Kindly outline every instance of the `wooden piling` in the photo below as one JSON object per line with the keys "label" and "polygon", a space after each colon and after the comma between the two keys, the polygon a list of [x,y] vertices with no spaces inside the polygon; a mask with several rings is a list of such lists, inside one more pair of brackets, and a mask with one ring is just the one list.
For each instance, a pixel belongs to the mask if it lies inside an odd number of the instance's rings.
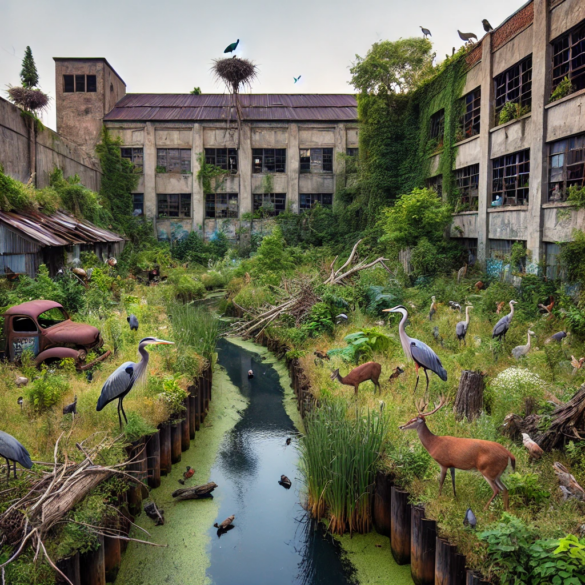
{"label": "wooden piling", "polygon": [[204,382],[204,386],[205,390],[204,394],[205,398],[205,411],[207,415],[207,413],[209,409],[210,399],[210,388],[209,379],[207,373],[208,372],[204,372],[203,378]]}
{"label": "wooden piling", "polygon": [[209,367],[207,371],[208,383],[208,388],[209,402],[211,402],[212,398],[212,394],[213,372],[211,367]]}
{"label": "wooden piling", "polygon": [[391,486],[391,548],[392,554],[397,564],[401,565],[410,563],[410,557],[411,517],[411,506],[408,502],[408,498],[409,494],[405,491],[398,489],[394,486]]}
{"label": "wooden piling", "polygon": [[424,518],[424,508],[418,507],[412,507],[411,518],[411,576],[415,585],[433,585],[435,581],[435,557],[436,535],[436,521]]}
{"label": "wooden piling", "polygon": [[196,380],[196,384],[194,386],[194,394],[193,394],[195,401],[195,427],[196,431],[200,431],[201,417],[201,390],[199,380]]}
{"label": "wooden piling", "polygon": [[181,448],[183,452],[190,448],[190,426],[189,403],[188,398],[185,398],[183,402],[184,411],[183,414],[185,417],[182,423],[182,444]]}
{"label": "wooden piling", "polygon": [[[129,459],[134,460],[126,465],[126,472],[133,477],[140,481],[143,469],[142,464],[139,460],[146,457],[144,450],[144,439],[142,438],[137,441],[133,442],[129,454]],[[142,488],[141,484],[134,481],[130,481],[128,491],[127,489],[128,505],[130,513],[134,516],[140,515],[142,508]]]}
{"label": "wooden piling", "polygon": [[196,433],[196,399],[193,395],[188,397],[189,405],[189,432],[190,440],[194,440]]}
{"label": "wooden piling", "polygon": [[454,558],[454,568],[453,583],[456,585],[466,585],[466,559],[465,555],[458,553],[456,545],[451,545],[452,549],[452,554]]}
{"label": "wooden piling", "polygon": [[161,475],[165,476],[170,473],[172,468],[171,455],[171,425],[168,421],[159,425],[160,433],[160,461]]}
{"label": "wooden piling", "polygon": [[201,424],[205,421],[207,411],[206,406],[206,386],[204,377],[200,376],[198,379],[198,383],[200,399],[200,422]]}
{"label": "wooden piling", "polygon": [[175,464],[181,461],[182,435],[182,421],[173,421],[171,424],[171,463]]}
{"label": "wooden piling", "polygon": [[121,564],[121,541],[116,538],[104,537],[104,553],[105,573],[106,581],[112,583],[115,581]]}
{"label": "wooden piling", "polygon": [[373,521],[376,531],[380,534],[390,537],[391,531],[391,482],[389,474],[378,471],[376,475],[374,496],[373,501]]}
{"label": "wooden piling", "polygon": [[[74,555],[64,559],[60,559],[56,564],[60,571],[75,585],[81,585],[80,562],[80,558],[78,552]],[[61,575],[56,574],[56,583],[60,584],[63,583],[67,583]]]}
{"label": "wooden piling", "polygon": [[91,551],[80,556],[80,567],[81,585],[106,585],[104,546],[104,537],[100,535],[97,536],[99,544],[97,550]]}
{"label": "wooden piling", "polygon": [[159,429],[157,432],[148,437],[146,447],[147,445],[148,476],[148,484],[151,489],[155,489],[159,487],[161,483],[161,456],[160,433]]}
{"label": "wooden piling", "polygon": [[435,585],[454,585],[453,576],[455,569],[455,560],[452,547],[447,541],[437,537],[436,542],[435,569]]}
{"label": "wooden piling", "polygon": [[470,569],[466,569],[466,578],[465,585],[491,585],[488,581],[483,580],[481,574],[478,573]]}

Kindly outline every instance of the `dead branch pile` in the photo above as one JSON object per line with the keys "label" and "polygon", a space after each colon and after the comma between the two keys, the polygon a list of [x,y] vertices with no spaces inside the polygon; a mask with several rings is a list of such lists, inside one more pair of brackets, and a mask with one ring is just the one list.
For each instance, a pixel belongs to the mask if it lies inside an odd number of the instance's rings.
{"label": "dead branch pile", "polygon": [[[2,574],[6,566],[18,558],[29,544],[35,551],[35,562],[41,553],[50,565],[67,583],[71,583],[48,555],[44,542],[51,529],[64,519],[67,514],[103,481],[116,474],[136,483],[140,481],[133,476],[122,470],[127,464],[104,466],[94,463],[102,450],[110,448],[115,441],[104,439],[96,446],[92,448],[85,447],[83,442],[75,445],[86,456],[80,463],[70,462],[65,454],[63,463],[58,460],[59,444],[63,434],[57,440],[54,451],[54,464],[38,463],[37,467],[46,469],[39,472],[27,473],[28,489],[26,495],[13,502],[0,516],[0,546],[7,545],[13,548],[13,552],[9,559],[0,566]],[[118,530],[82,524],[92,532],[105,536],[133,541]]]}
{"label": "dead branch pile", "polygon": [[585,440],[585,385],[583,385],[569,401],[559,406],[553,411],[552,416],[553,420],[549,427],[537,441],[542,450],[549,451],[556,448],[562,448],[569,440]]}
{"label": "dead branch pile", "polygon": [[[286,314],[294,317],[297,327],[309,312],[314,304],[320,301],[320,297],[315,292],[315,283],[305,280],[301,280],[296,283],[287,283],[285,287],[286,297],[279,305],[265,307],[259,312],[255,314],[241,307],[237,307],[243,312],[253,317],[248,321],[235,323],[230,335],[242,336],[246,338],[254,335],[257,339],[267,326],[281,316]],[[339,269],[335,270],[336,257],[329,268],[329,274],[322,284],[335,285],[349,285],[353,276],[360,271],[380,265],[392,275],[393,274],[385,263],[387,259],[380,257],[372,261],[362,260],[357,260],[357,249],[362,240],[359,240],[353,248],[351,253],[346,261]]]}

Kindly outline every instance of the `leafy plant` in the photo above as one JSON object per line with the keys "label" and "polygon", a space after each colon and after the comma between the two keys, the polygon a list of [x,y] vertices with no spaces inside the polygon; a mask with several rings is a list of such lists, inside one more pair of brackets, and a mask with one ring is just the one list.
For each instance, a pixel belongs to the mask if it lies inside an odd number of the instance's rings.
{"label": "leafy plant", "polygon": [[329,305],[323,302],[318,302],[312,306],[311,310],[305,322],[302,326],[303,330],[307,332],[312,337],[316,337],[323,334],[331,334],[335,328],[334,316]]}
{"label": "leafy plant", "polygon": [[581,209],[585,207],[585,187],[581,187],[574,185],[567,188],[568,197],[567,195],[567,201],[575,206],[576,209]]}
{"label": "leafy plant", "polygon": [[353,361],[357,362],[360,358],[365,356],[370,357],[374,351],[384,351],[388,349],[392,341],[390,337],[375,328],[365,328],[361,331],[347,335],[344,339],[348,344],[348,348],[334,349],[330,350],[326,353],[331,357],[338,356],[347,361]]}
{"label": "leafy plant", "polygon": [[27,400],[32,406],[35,412],[39,414],[51,408],[59,403],[69,388],[67,380],[62,376],[50,374],[45,367],[44,373],[30,384],[26,389]]}
{"label": "leafy plant", "polygon": [[137,440],[146,435],[152,434],[156,432],[156,428],[147,423],[139,413],[131,411],[127,414],[128,422],[124,428],[124,433],[127,440],[131,442]]}
{"label": "leafy plant", "polygon": [[530,547],[530,553],[532,558],[530,562],[531,574],[530,584],[535,585],[579,585],[585,582],[585,539],[580,540],[574,535],[568,535],[562,539],[538,540]]}
{"label": "leafy plant", "polygon": [[512,120],[517,119],[527,114],[531,109],[527,106],[522,106],[518,103],[512,102],[506,102],[500,111],[498,121],[498,125],[504,124]]}
{"label": "leafy plant", "polygon": [[553,102],[563,98],[571,94],[575,90],[569,78],[566,75],[563,79],[556,87],[553,91],[550,97],[549,102]]}
{"label": "leafy plant", "polygon": [[179,384],[180,375],[176,375],[174,376],[169,376],[165,377],[162,384],[163,390],[161,396],[164,402],[167,406],[171,414],[178,415],[184,411],[183,401],[189,395]]}
{"label": "leafy plant", "polygon": [[549,492],[541,488],[541,477],[534,473],[529,473],[523,474],[516,472],[510,474],[507,479],[507,483],[509,490],[511,496],[515,496],[521,498],[523,504],[526,505],[534,504],[539,505],[551,497]]}

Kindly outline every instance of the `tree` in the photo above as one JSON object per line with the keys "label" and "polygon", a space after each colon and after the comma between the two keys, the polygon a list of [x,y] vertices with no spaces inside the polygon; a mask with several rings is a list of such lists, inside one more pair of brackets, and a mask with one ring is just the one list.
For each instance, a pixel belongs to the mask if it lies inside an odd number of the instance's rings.
{"label": "tree", "polygon": [[425,38],[409,38],[396,41],[384,41],[374,44],[364,58],[356,54],[356,60],[350,70],[352,77],[351,83],[357,90],[363,94],[371,93],[381,95],[387,95],[393,93],[404,93],[413,89],[422,81],[430,76],[433,71],[432,63],[434,56],[431,42]]}
{"label": "tree", "polygon": [[24,58],[22,62],[22,69],[20,75],[23,87],[30,89],[34,88],[38,85],[39,77],[30,46],[26,47]]}
{"label": "tree", "polygon": [[202,95],[202,91],[201,91],[200,87],[193,87],[195,88],[191,91],[190,92],[191,95]]}

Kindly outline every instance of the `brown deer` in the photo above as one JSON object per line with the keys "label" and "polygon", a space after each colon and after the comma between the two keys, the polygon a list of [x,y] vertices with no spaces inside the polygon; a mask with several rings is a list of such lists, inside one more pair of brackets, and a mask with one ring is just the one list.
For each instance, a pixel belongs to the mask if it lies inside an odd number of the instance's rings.
{"label": "brown deer", "polygon": [[340,376],[338,368],[331,375],[331,381],[336,379],[344,385],[354,386],[356,396],[357,395],[359,386],[363,381],[371,380],[375,386],[374,393],[375,393],[376,386],[381,393],[380,385],[378,381],[381,373],[381,364],[374,362],[368,362],[353,369],[349,374],[344,377]]}
{"label": "brown deer", "polygon": [[494,442],[483,440],[434,435],[428,428],[425,419],[436,412],[446,404],[446,399],[442,396],[439,403],[431,412],[421,412],[428,406],[422,403],[418,405],[419,414],[399,428],[403,430],[415,429],[424,447],[441,468],[439,494],[441,493],[447,470],[451,472],[454,495],[456,498],[455,485],[455,469],[479,471],[492,488],[493,494],[485,506],[486,511],[496,495],[502,492],[505,510],[509,510],[508,491],[501,478],[509,463],[515,472],[515,457],[503,446]]}

